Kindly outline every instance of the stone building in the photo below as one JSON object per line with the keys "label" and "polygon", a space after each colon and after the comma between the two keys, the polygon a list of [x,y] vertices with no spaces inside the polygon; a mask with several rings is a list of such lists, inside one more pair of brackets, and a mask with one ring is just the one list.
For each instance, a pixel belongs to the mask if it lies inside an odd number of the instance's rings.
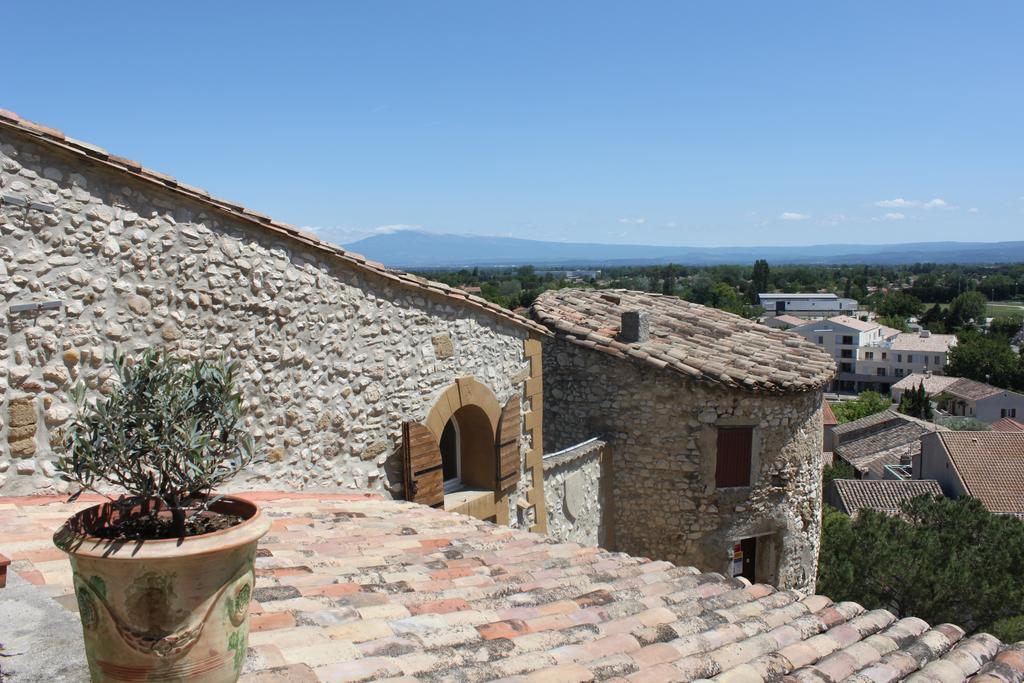
{"label": "stone building", "polygon": [[541,443],[541,326],[464,292],[383,267],[296,229],[98,148],[0,109],[0,293],[3,297],[0,360],[0,494],[13,495],[66,491],[54,469],[54,445],[72,412],[64,393],[71,383],[81,379],[95,392],[109,391],[114,380],[106,359],[115,347],[130,353],[159,344],[190,357],[225,355],[240,362],[249,426],[266,458],[235,485],[244,488],[370,489],[541,531],[545,529]]}
{"label": "stone building", "polygon": [[[740,317],[670,297],[638,292],[570,289],[543,293],[534,306],[534,316],[555,334],[544,342],[545,453],[558,451],[599,436],[605,441],[600,487],[605,491],[599,511],[602,539],[609,548],[793,588],[813,586],[816,569],[822,498],[822,387],[834,375],[834,361],[815,345],[798,336],[759,325]],[[549,506],[553,526],[560,510]]]}

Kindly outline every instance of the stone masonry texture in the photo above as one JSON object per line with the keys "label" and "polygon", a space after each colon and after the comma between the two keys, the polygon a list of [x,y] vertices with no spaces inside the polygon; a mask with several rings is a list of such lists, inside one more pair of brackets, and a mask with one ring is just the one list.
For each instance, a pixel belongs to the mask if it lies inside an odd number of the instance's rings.
{"label": "stone masonry texture", "polygon": [[[265,458],[238,481],[249,488],[365,488],[401,495],[399,450],[402,420],[424,420],[433,401],[459,376],[475,376],[503,401],[523,390],[525,327],[429,291],[398,285],[382,276],[352,268],[323,251],[116,170],[0,126],[0,194],[52,206],[52,212],[6,202],[0,205],[0,293],[3,297],[0,349],[0,494],[15,495],[40,492],[64,493],[68,485],[56,478],[54,447],[60,429],[72,415],[65,390],[81,378],[93,393],[111,391],[113,370],[105,360],[115,348],[130,353],[161,344],[189,358],[225,355],[240,362],[248,426]],[[60,310],[12,314],[11,304],[60,301]],[[518,495],[526,496],[526,478]]]}
{"label": "stone masonry texture", "polygon": [[[724,573],[729,570],[733,542],[744,537],[760,536],[759,553],[767,553],[770,572],[757,578],[784,588],[812,588],[816,571],[821,515],[822,434],[821,389],[787,394],[759,393],[693,381],[646,363],[615,357],[558,338],[544,341],[545,452],[554,452],[599,435],[606,441],[611,463],[610,499],[603,512],[610,526],[608,544],[612,549]],[[754,443],[752,487],[715,490],[716,426],[753,426]]]}

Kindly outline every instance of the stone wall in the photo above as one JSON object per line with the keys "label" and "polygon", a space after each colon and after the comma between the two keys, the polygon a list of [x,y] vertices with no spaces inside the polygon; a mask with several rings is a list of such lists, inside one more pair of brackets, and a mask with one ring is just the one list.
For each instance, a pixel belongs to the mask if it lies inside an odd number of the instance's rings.
{"label": "stone wall", "polygon": [[[3,404],[0,413],[0,495],[66,491],[67,484],[55,480],[53,438],[72,413],[64,391],[79,378],[95,391],[109,391],[114,379],[105,359],[115,347],[131,353],[152,345],[165,345],[189,357],[226,355],[241,362],[247,422],[265,459],[232,486],[283,489],[357,487],[402,493],[398,450],[403,420],[424,420],[432,403],[459,376],[474,375],[504,401],[519,391],[529,374],[529,360],[523,353],[529,330],[439,295],[397,285],[371,273],[360,271],[320,250],[254,225],[167,189],[100,166],[7,129],[0,129],[0,193],[52,206],[50,213],[31,206],[0,205],[0,291],[4,299],[0,369]],[[59,311],[10,313],[11,304],[60,301]],[[510,500],[528,496],[526,477]]]}
{"label": "stone wall", "polygon": [[[695,383],[667,370],[634,361],[618,359],[556,338],[544,343],[545,452],[556,451],[601,433],[610,453],[607,545],[612,549],[695,566],[708,571],[729,572],[733,542],[752,536],[762,537],[765,562],[770,568],[757,578],[785,588],[812,588],[816,574],[821,512],[822,435],[821,392],[781,395],[751,393]],[[754,426],[753,480],[750,488],[715,490],[716,425]]]}
{"label": "stone wall", "polygon": [[594,439],[557,453],[545,455],[543,460],[545,501],[548,514],[548,533],[561,541],[580,543],[586,545],[604,545],[606,541],[604,522],[605,492],[603,488],[602,469],[605,445],[603,441]]}

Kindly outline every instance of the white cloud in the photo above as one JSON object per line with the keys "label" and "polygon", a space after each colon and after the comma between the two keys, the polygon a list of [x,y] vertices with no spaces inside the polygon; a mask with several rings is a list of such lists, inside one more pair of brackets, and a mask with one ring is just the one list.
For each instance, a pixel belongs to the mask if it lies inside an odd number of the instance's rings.
{"label": "white cloud", "polygon": [[978,214],[980,210],[976,207],[972,207],[968,209],[968,212],[974,214]]}
{"label": "white cloud", "polygon": [[817,221],[818,225],[830,227],[835,227],[848,221],[848,217],[844,214],[833,214]]}
{"label": "white cloud", "polygon": [[646,221],[645,217],[625,217],[617,219],[620,224],[633,225],[643,225]]}
{"label": "white cloud", "polygon": [[905,214],[897,212],[890,212],[885,214],[882,218],[882,220],[903,220],[906,218]]}
{"label": "white cloud", "polygon": [[919,208],[923,209],[944,208],[953,208],[944,199],[936,198],[929,200],[911,200],[903,198],[888,199],[876,201],[873,205],[884,208]]}
{"label": "white cloud", "polygon": [[794,212],[783,212],[779,217],[780,220],[789,221],[800,221],[809,219],[810,215],[802,213]]}
{"label": "white cloud", "polygon": [[676,228],[678,224],[674,221],[670,221],[665,224],[665,227],[670,228]]}

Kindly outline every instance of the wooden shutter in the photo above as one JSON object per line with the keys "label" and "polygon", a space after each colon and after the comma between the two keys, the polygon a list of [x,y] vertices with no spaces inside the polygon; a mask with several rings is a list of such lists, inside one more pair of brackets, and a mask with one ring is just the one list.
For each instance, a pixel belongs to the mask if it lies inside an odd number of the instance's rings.
{"label": "wooden shutter", "polygon": [[403,478],[407,500],[434,507],[444,507],[444,489],[441,452],[433,434],[426,426],[413,422],[406,422],[403,426]]}
{"label": "wooden shutter", "polygon": [[750,486],[750,479],[752,440],[752,428],[746,427],[738,428],[718,428],[717,437],[716,486],[720,488],[729,487]]}
{"label": "wooden shutter", "polygon": [[520,415],[520,397],[518,393],[508,400],[502,410],[497,434],[496,455],[497,489],[503,491],[516,485],[520,479],[521,474],[520,453],[520,434],[521,430]]}

